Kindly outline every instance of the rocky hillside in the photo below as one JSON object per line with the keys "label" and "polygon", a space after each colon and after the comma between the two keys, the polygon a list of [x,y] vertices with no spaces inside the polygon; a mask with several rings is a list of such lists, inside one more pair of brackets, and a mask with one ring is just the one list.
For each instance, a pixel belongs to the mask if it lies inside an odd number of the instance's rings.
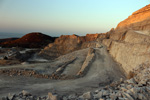
{"label": "rocky hillside", "polygon": [[[110,31],[106,33],[100,34],[90,34],[81,37],[76,35],[63,35],[56,39],[54,43],[51,43],[42,50],[39,55],[49,59],[54,59],[47,63],[37,64],[32,64],[32,68],[30,68],[30,65],[24,65],[25,70],[19,65],[14,67],[10,66],[4,68],[0,66],[1,74],[13,76],[15,82],[10,84],[10,81],[9,84],[10,88],[2,89],[6,85],[7,87],[6,79],[2,78],[0,87],[2,90],[0,93],[6,96],[6,93],[11,89],[11,93],[18,92],[18,87],[20,90],[23,89],[29,90],[33,93],[37,94],[38,96],[29,93],[25,91],[23,91],[17,95],[13,95],[9,94],[8,96],[3,98],[3,100],[17,100],[21,99],[48,100],[150,100],[150,36],[150,5],[148,5],[143,8],[135,12],[125,20],[118,24],[117,28]],[[51,80],[45,83],[39,79],[37,82],[26,83],[27,85],[23,84],[28,81],[21,78],[21,79],[15,81],[16,76],[26,76],[31,77],[53,79],[59,79],[59,80],[51,81]],[[44,96],[39,97],[38,93],[42,95],[44,92],[48,93],[48,96]],[[124,79],[124,73],[127,76]],[[19,83],[19,87],[15,85]],[[64,79],[64,81],[60,80],[60,79]],[[15,87],[10,87],[13,85]]]}
{"label": "rocky hillside", "polygon": [[85,36],[69,35],[63,35],[56,39],[55,42],[50,44],[43,49],[40,53],[41,56],[51,59],[51,58],[55,58],[61,56],[59,55],[63,55],[74,51],[77,50],[89,47],[95,47],[96,45],[96,39],[104,39],[104,38],[106,39],[108,37],[107,34],[88,34]]}
{"label": "rocky hillside", "polygon": [[10,41],[8,41],[0,43],[0,46],[5,47],[17,47],[32,48],[40,48],[45,46],[50,43],[54,42],[55,38],[53,37],[51,37],[47,35],[40,33],[36,32],[38,33],[29,33],[22,37],[18,39]]}
{"label": "rocky hillside", "polygon": [[142,30],[149,29],[150,28],[150,24],[149,26],[150,22],[150,5],[148,5],[144,7],[139,10],[134,12],[133,14],[123,21],[118,24],[117,29],[119,28],[123,28],[138,29]]}

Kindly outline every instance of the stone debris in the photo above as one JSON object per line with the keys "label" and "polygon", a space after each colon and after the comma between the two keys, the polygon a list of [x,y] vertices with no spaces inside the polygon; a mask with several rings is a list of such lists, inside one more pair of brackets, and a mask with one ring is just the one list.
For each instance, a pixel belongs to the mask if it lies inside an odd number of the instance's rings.
{"label": "stone debris", "polygon": [[132,78],[127,80],[120,79],[119,81],[114,82],[107,86],[106,86],[103,88],[98,89],[93,92],[89,91],[90,92],[86,92],[81,95],[82,94],[66,95],[60,96],[57,94],[56,94],[49,92],[47,96],[42,97],[34,96],[28,92],[24,90],[19,94],[18,95],[14,94],[8,94],[8,96],[1,99],[4,100],[150,100],[150,65],[149,63],[145,63],[143,64],[142,64],[138,67],[134,69],[133,68],[133,73],[136,75]]}
{"label": "stone debris", "polygon": [[[7,69],[3,68],[5,69],[0,69],[0,75],[2,74],[10,76],[20,76],[33,77],[38,78],[53,79],[58,80],[58,79],[62,80],[69,79],[73,79],[77,78],[76,76],[68,77],[62,74],[62,73],[65,69],[67,65],[75,61],[77,58],[74,58],[70,59],[70,60],[63,63],[64,64],[59,65],[57,70],[51,74],[44,74],[37,70],[22,68],[13,68]],[[24,64],[28,64],[28,62],[23,62],[25,63],[21,63]]]}

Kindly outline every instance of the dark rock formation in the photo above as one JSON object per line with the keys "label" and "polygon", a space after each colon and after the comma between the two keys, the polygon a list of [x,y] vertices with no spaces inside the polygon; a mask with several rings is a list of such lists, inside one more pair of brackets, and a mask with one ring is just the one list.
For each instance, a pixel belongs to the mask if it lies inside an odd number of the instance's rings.
{"label": "dark rock formation", "polygon": [[6,42],[19,39],[20,38],[6,38],[4,39],[0,39],[0,43],[5,42]]}
{"label": "dark rock formation", "polygon": [[31,33],[27,34],[24,36],[18,39],[12,41],[8,41],[0,43],[0,46],[5,47],[16,47],[31,48],[40,48],[45,46],[50,43],[54,42],[55,38],[56,37],[52,37],[41,33],[36,32],[38,33]]}

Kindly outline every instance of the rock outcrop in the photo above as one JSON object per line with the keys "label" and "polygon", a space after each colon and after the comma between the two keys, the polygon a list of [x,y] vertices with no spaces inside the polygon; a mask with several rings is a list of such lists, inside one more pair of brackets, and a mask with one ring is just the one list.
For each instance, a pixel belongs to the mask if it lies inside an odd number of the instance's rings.
{"label": "rock outcrop", "polygon": [[121,28],[125,28],[136,29],[144,30],[148,29],[148,31],[150,27],[149,23],[150,25],[150,5],[148,5],[144,7],[139,10],[134,12],[133,14],[123,21],[118,24],[117,29]]}
{"label": "rock outcrop", "polygon": [[149,52],[150,54],[150,44],[149,46],[150,40],[150,35],[140,34],[138,30],[138,32],[134,30],[125,30],[119,31],[115,30],[117,31],[111,34],[109,39],[104,39],[102,43],[106,45],[109,52],[116,61],[121,64],[122,67],[125,71],[127,75],[130,71],[131,70],[140,64],[146,61],[148,61],[149,58],[150,60]]}
{"label": "rock outcrop", "polygon": [[0,43],[0,46],[5,47],[16,47],[31,48],[40,48],[45,46],[49,44],[49,43],[53,43],[55,39],[55,37],[51,37],[47,35],[41,33],[35,32],[33,33],[29,33],[22,37],[18,39],[10,41],[8,41]]}
{"label": "rock outcrop", "polygon": [[147,5],[147,6],[135,12],[125,20],[118,24],[117,28],[109,34],[109,38],[105,39],[104,38],[102,42],[107,46],[107,49],[111,55],[122,67],[127,75],[129,74],[132,69],[146,61],[148,61],[148,59],[150,59],[149,53],[150,55],[150,44],[149,46],[150,40],[150,28],[149,30],[150,24],[149,26],[150,20],[150,5]]}
{"label": "rock outcrop", "polygon": [[80,70],[77,74],[77,76],[83,76],[89,69],[90,65],[93,61],[95,56],[95,50],[92,48],[90,48],[88,52],[87,56]]}
{"label": "rock outcrop", "polygon": [[51,43],[40,52],[40,55],[45,57],[46,58],[52,59],[61,56],[59,55],[63,55],[74,51],[77,50],[90,47],[96,47],[96,39],[100,38],[101,39],[107,38],[108,37],[107,34],[88,34],[85,36],[69,35],[63,35],[56,39],[54,43]]}

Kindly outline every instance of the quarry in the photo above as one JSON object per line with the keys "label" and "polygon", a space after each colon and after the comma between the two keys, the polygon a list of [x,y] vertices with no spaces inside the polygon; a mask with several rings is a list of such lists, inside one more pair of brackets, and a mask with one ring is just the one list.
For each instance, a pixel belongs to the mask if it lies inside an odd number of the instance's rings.
{"label": "quarry", "polygon": [[[50,37],[46,36],[41,33],[30,33],[19,39],[0,42],[0,61],[0,96],[1,100],[150,100],[150,43],[150,5],[148,5],[135,12],[126,19],[118,24],[117,28],[112,28],[108,33],[87,34],[86,36],[68,35],[63,35],[59,37]],[[32,40],[33,37],[36,37],[36,39]],[[26,45],[30,43],[30,46]],[[41,42],[45,40],[45,42]]]}

